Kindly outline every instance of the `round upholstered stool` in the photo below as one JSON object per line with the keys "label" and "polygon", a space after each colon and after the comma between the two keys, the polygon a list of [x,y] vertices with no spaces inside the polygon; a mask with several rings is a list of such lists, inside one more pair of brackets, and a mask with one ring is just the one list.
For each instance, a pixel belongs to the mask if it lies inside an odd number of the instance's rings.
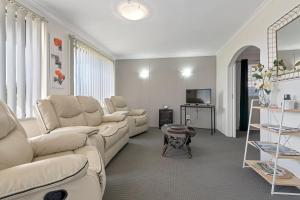
{"label": "round upholstered stool", "polygon": [[162,156],[165,156],[169,148],[179,149],[181,150],[185,150],[184,146],[185,148],[186,146],[188,157],[192,159],[191,147],[190,149],[191,138],[195,136],[196,134],[196,130],[191,127],[186,126],[182,125],[172,124],[168,124],[170,125],[164,125],[161,130],[164,135],[164,145],[163,149]]}

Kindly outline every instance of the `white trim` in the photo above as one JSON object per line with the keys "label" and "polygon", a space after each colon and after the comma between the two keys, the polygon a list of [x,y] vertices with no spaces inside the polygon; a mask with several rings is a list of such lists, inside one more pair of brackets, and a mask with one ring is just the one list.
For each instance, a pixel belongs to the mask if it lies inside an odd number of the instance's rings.
{"label": "white trim", "polygon": [[20,3],[28,7],[38,14],[46,17],[48,21],[52,21],[51,20],[57,23],[63,27],[72,34],[77,36],[80,39],[88,44],[94,44],[99,52],[100,52],[107,57],[113,60],[115,60],[115,58],[110,50],[109,50],[102,44],[92,37],[87,33],[76,26],[72,23],[66,20],[62,17],[56,12],[44,6],[39,2],[35,0],[16,0]]}
{"label": "white trim", "polygon": [[266,6],[270,4],[272,0],[264,0],[260,5],[254,12],[252,16],[235,32],[228,41],[217,50],[216,55],[217,55],[229,44],[246,28],[256,17],[258,15],[266,8]]}

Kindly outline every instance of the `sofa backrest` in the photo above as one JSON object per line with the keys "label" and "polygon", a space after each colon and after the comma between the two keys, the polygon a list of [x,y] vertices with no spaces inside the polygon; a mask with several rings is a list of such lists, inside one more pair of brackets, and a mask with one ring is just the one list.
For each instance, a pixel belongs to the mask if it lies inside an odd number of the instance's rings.
{"label": "sofa backrest", "polygon": [[42,100],[37,101],[36,109],[38,110],[37,115],[39,120],[46,130],[47,133],[57,128],[63,127],[76,126],[96,126],[100,125],[102,121],[102,117],[104,114],[102,108],[100,104],[97,100],[92,97],[84,96],[76,96],[58,95],[48,96],[48,99]]}
{"label": "sofa backrest", "polygon": [[77,96],[77,98],[84,112],[84,115],[88,126],[96,126],[100,125],[102,121],[102,117],[104,114],[103,110],[99,102],[100,101],[98,101],[92,97],[84,96]]}
{"label": "sofa backrest", "polygon": [[38,100],[35,107],[35,113],[38,121],[39,127],[40,125],[41,130],[45,130],[42,132],[46,132],[46,133],[60,127],[60,124],[57,117],[56,112],[50,100],[48,99],[41,99],[43,100]]}
{"label": "sofa backrest", "polygon": [[25,131],[18,121],[16,117],[4,102],[0,102],[0,128],[1,126],[0,133],[0,170],[9,168],[15,166],[31,162],[33,158],[33,152],[32,148],[27,139]]}
{"label": "sofa backrest", "polygon": [[128,106],[125,98],[121,96],[112,96],[111,99],[111,101],[114,107],[115,111],[129,111],[129,107]]}
{"label": "sofa backrest", "polygon": [[73,96],[61,95],[53,95],[49,97],[49,99],[53,106],[56,113],[56,115],[60,124],[60,127],[79,126],[86,126],[87,122],[85,118],[83,109],[77,98],[78,97]]}
{"label": "sofa backrest", "polygon": [[115,108],[110,98],[105,98],[105,104],[108,112],[111,114],[115,112],[116,112]]}

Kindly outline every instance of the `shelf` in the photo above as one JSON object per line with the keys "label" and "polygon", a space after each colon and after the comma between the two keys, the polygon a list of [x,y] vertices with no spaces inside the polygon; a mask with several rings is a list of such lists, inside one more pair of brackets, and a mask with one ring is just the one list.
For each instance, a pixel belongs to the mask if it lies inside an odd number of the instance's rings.
{"label": "shelf", "polygon": [[[299,156],[295,156],[281,155],[279,153],[278,158],[281,159],[287,159],[300,160],[300,154]],[[271,153],[263,150],[257,147],[254,143],[254,141],[248,141],[248,145],[249,144],[257,149],[258,149],[273,156],[274,158],[276,155],[275,153]],[[269,144],[275,144],[277,143],[273,143],[269,142]],[[265,143],[267,143],[266,141]]]}
{"label": "shelf", "polygon": [[[254,160],[245,160],[246,164],[252,169],[269,183],[272,184],[273,176],[271,175],[265,175],[262,169],[259,168],[255,165],[259,162],[261,162],[262,161]],[[275,185],[284,186],[300,186],[300,179],[294,175],[292,173],[292,178],[288,179],[282,178],[276,178]]]}
{"label": "shelf", "polygon": [[[276,131],[270,128],[265,127],[260,124],[250,124],[250,126],[255,128],[269,131],[273,133],[279,134],[279,131]],[[282,130],[281,135],[300,135],[300,130],[299,131],[291,132],[283,131]]]}
{"label": "shelf", "polygon": [[[271,108],[259,106],[253,106],[253,109],[257,109],[259,110],[264,109],[268,109],[272,112],[280,112],[283,110],[280,108],[272,108],[271,106]],[[299,113],[300,113],[300,109],[288,109],[284,110],[284,112]]]}

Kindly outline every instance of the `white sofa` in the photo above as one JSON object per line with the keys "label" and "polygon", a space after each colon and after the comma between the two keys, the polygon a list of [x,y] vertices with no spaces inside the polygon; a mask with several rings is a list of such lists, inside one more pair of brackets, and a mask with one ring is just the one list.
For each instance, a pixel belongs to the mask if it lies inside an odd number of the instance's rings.
{"label": "white sofa", "polygon": [[37,101],[36,109],[36,113],[42,132],[49,134],[56,133],[63,133],[66,131],[72,131],[81,132],[88,135],[87,143],[90,145],[96,146],[105,161],[106,166],[112,158],[121,150],[123,146],[127,144],[129,139],[128,132],[129,130],[128,123],[124,115],[104,115],[102,108],[97,100],[91,97],[83,96],[52,95],[46,99]]}
{"label": "white sofa", "polygon": [[101,200],[105,189],[106,178],[104,165],[97,149],[92,146],[86,146],[87,135],[70,132],[65,132],[65,134],[58,134],[42,135],[27,139],[25,131],[15,116],[4,103],[0,102],[0,195],[0,199],[9,199],[38,200],[45,199],[50,200],[65,199],[80,200],[84,199],[97,200]]}
{"label": "white sofa", "polygon": [[148,130],[148,119],[147,114],[144,109],[130,109],[124,97],[120,96],[113,96],[110,98],[106,98],[105,101],[106,106],[109,113],[114,115],[115,114],[126,114],[129,125],[129,137],[131,137],[142,133]]}

